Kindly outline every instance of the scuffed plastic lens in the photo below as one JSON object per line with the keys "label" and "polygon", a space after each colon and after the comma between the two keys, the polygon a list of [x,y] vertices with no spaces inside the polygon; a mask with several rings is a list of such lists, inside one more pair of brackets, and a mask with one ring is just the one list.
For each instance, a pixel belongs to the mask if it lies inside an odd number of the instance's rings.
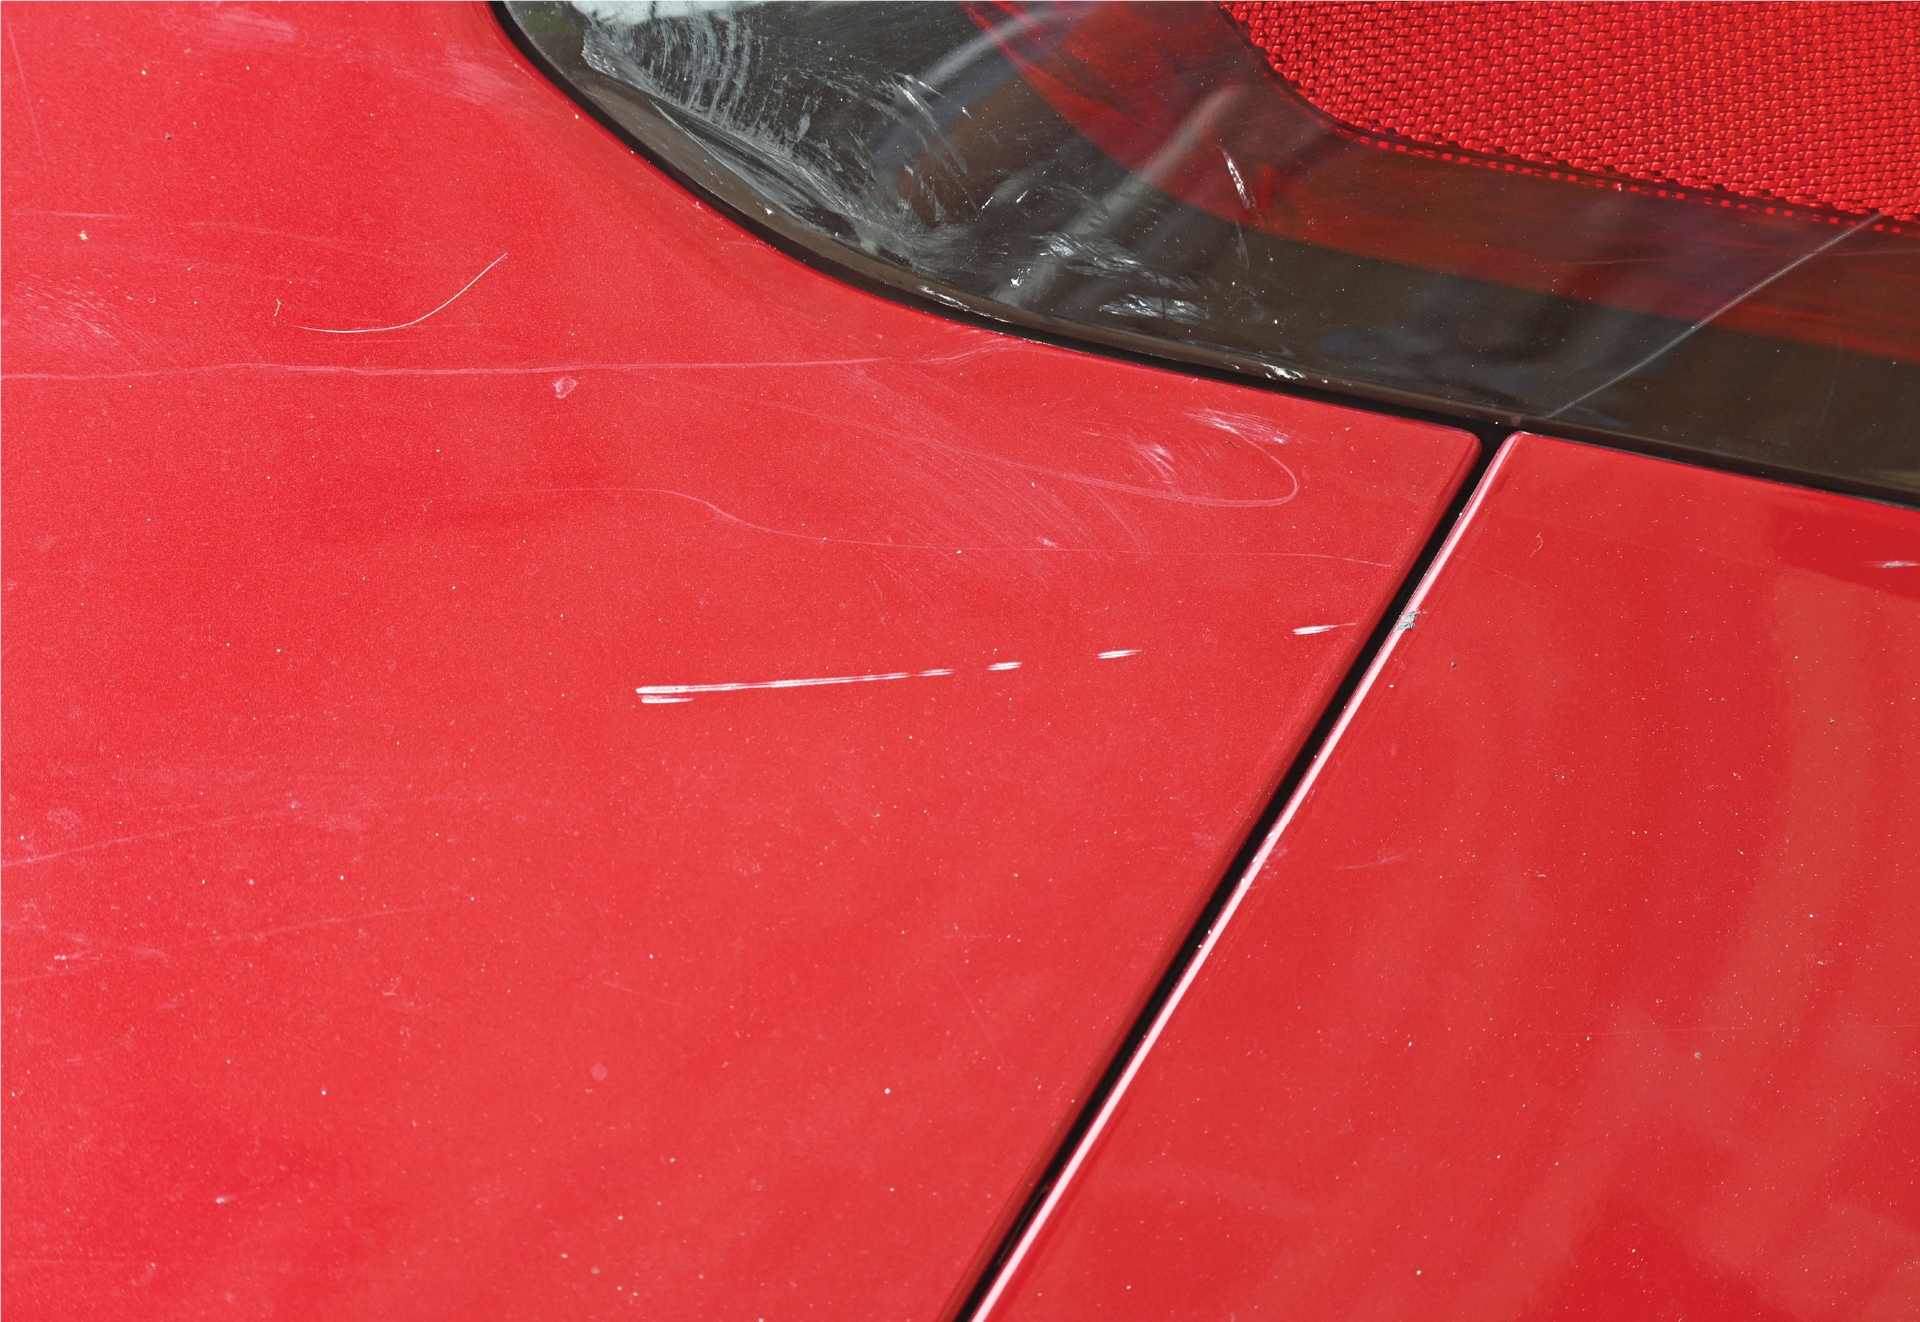
{"label": "scuffed plastic lens", "polygon": [[1236,22],[1214,5],[840,4],[509,4],[509,11],[558,77],[683,176],[827,264],[1005,321],[1164,356],[1677,453],[1710,453],[1750,466],[1869,491],[1919,493],[1920,238],[1889,223],[1706,205],[1568,172],[1491,167],[1372,138],[1337,124],[1293,94]]}

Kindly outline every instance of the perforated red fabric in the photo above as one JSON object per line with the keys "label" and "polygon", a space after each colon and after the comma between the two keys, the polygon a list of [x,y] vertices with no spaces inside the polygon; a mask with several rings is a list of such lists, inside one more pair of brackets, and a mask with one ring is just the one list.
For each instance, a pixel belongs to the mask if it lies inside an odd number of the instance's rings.
{"label": "perforated red fabric", "polygon": [[1577,170],[1848,212],[1912,219],[1920,203],[1920,3],[1330,3],[1296,0],[1285,3],[1226,3],[1288,84],[1323,113],[1365,133]]}

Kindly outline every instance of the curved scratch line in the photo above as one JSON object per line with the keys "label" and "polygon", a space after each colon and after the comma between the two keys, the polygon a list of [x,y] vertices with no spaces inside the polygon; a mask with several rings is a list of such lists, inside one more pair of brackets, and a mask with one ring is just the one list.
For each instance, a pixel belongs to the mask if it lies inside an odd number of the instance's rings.
{"label": "curved scratch line", "polygon": [[330,329],[300,325],[295,328],[322,333],[346,335],[383,332],[407,328],[416,325],[441,311],[459,298],[491,270],[507,257],[509,253],[502,253],[450,298],[430,311],[408,322],[390,326],[355,329]]}
{"label": "curved scratch line", "polygon": [[[1262,456],[1288,476],[1293,488],[1286,496],[1275,498],[1230,498],[1191,493],[1175,489],[1153,488],[1049,468],[857,419],[829,415],[778,399],[759,399],[762,405],[841,426],[853,426],[870,433],[942,452],[1031,472],[1086,486],[1109,489],[1150,498],[1200,506],[1232,508],[1262,508],[1282,505],[1297,497],[1302,486],[1297,475],[1288,465],[1256,445]],[[731,398],[743,397],[689,382],[689,388],[705,390]]]}
{"label": "curved scratch line", "polygon": [[[1389,564],[1352,557],[1318,553],[1283,551],[1203,551],[1045,545],[956,545],[857,539],[802,532],[753,523],[700,496],[670,488],[648,487],[529,488],[525,494],[654,494],[678,498],[703,506],[719,519],[748,530],[814,543],[878,548],[886,550],[963,551],[984,553],[1017,552],[1219,557],[1313,558],[1389,569]],[[346,506],[313,507],[329,510]],[[355,502],[361,504],[389,502]]]}
{"label": "curved scratch line", "polygon": [[1230,508],[1262,508],[1282,505],[1297,497],[1300,491],[1300,480],[1289,466],[1260,447],[1255,447],[1259,454],[1288,476],[1293,488],[1286,496],[1275,498],[1235,498],[1194,493],[1177,489],[1155,488],[1054,469],[955,444],[878,427],[869,427],[873,431],[950,454],[968,457],[1087,486],[1191,505]]}
{"label": "curved scratch line", "polygon": [[[1040,554],[1071,554],[1215,558],[1307,558],[1386,569],[1391,565],[1358,557],[1298,551],[1264,550],[1211,550],[1063,545],[965,544],[888,541],[831,536],[763,525],[747,520],[704,498],[672,488],[626,486],[516,488],[502,494],[506,496],[651,494],[672,497],[698,504],[720,520],[746,530],[821,545],[838,545],[904,551]],[[389,506],[414,502],[388,499],[287,507],[264,517]],[[174,572],[164,566],[137,566],[125,572]],[[113,529],[88,529],[84,534],[93,538],[111,533]],[[46,571],[78,575],[78,570]],[[451,498],[434,495],[429,502]],[[273,562],[273,568],[294,562]]]}
{"label": "curved scratch line", "polygon": [[1542,416],[1544,420],[1555,419],[1594,396],[1631,377],[1675,349],[1698,332],[1737,306],[1748,301],[1765,289],[1808,262],[1819,257],[1912,199],[1908,198],[1895,203],[1892,208],[1883,208],[1844,228],[1836,235],[1730,298],[1668,341],[1627,368]]}
{"label": "curved scratch line", "polygon": [[1286,495],[1276,498],[1234,498],[1199,494],[1177,489],[1159,489],[1048,468],[981,451],[919,437],[921,443],[934,448],[962,454],[1078,484],[1193,505],[1229,508],[1266,508],[1288,503],[1300,493],[1298,476],[1283,462],[1262,451],[1262,455],[1288,476],[1294,488]]}

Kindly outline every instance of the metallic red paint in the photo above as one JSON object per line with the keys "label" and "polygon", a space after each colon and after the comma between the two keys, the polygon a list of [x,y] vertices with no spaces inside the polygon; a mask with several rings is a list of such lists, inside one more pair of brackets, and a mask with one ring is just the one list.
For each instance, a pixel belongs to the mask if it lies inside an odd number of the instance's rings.
{"label": "metallic red paint", "polygon": [[1467,436],[1073,353],[959,325],[845,287],[740,232],[631,154],[524,63],[482,7],[6,8],[6,1301],[9,1317],[542,1316],[932,1317],[950,1304],[1045,1160],[1469,464]]}
{"label": "metallic red paint", "polygon": [[1920,776],[1920,513],[1540,438],[1517,437],[1497,460],[1466,519],[1279,827],[1272,848],[991,1318],[1089,1317],[1887,1319],[1913,1317],[1920,1305],[1920,824],[1912,802]]}

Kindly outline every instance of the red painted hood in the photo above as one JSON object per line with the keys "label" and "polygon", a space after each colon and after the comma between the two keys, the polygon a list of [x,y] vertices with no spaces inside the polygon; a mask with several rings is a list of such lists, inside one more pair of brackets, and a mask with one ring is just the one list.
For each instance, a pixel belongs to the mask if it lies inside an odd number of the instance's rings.
{"label": "red painted hood", "polygon": [[741,232],[655,172],[526,65],[482,7],[9,8],[6,15],[6,1303],[19,1316],[558,1316],[936,1316],[970,1283],[1435,522],[1475,450],[1466,435],[1073,353],[955,324],[843,286]]}

